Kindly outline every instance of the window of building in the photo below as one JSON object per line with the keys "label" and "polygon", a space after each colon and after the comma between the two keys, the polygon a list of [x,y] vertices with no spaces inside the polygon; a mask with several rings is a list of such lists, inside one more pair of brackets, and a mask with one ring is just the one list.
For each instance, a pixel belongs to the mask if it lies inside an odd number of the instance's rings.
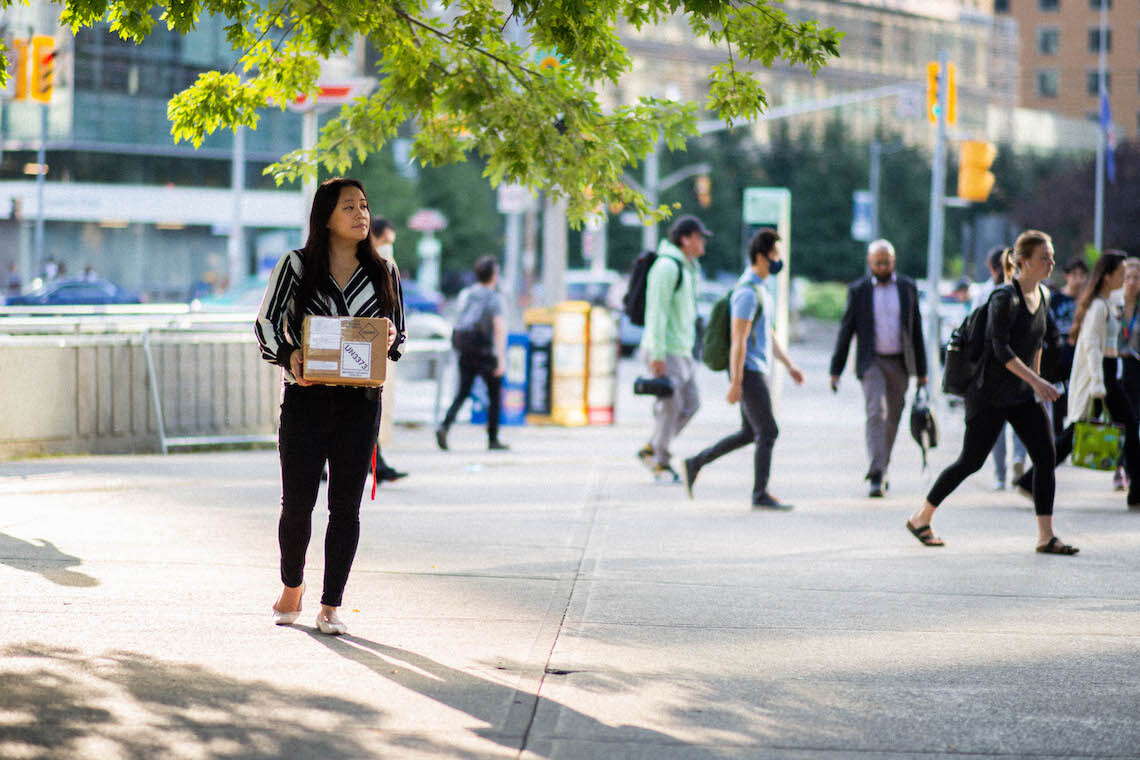
{"label": "window of building", "polygon": [[1035,80],[1035,89],[1038,97],[1047,98],[1054,98],[1058,97],[1059,91],[1059,72],[1055,69],[1040,69],[1036,71]]}
{"label": "window of building", "polygon": [[1038,11],[1053,12],[1059,11],[1060,4],[1060,0],[1038,0]]}
{"label": "window of building", "polygon": [[1042,27],[1037,29],[1037,51],[1039,55],[1048,56],[1054,56],[1059,54],[1060,50],[1060,29],[1057,27]]}
{"label": "window of building", "polygon": [[[1095,70],[1087,72],[1087,91],[1088,95],[1093,96],[1099,95],[1099,72]],[[1111,91],[1111,72],[1105,72],[1105,87],[1106,91]]]}
{"label": "window of building", "polygon": [[[1102,31],[1100,27],[1089,27],[1088,34],[1088,49],[1090,53],[1098,53],[1101,51]],[[1103,37],[1105,53],[1111,52],[1112,44],[1112,29],[1105,29]]]}
{"label": "window of building", "polygon": [[1009,0],[994,0],[994,13],[1009,13]]}
{"label": "window of building", "polygon": [[1106,9],[1111,9],[1112,5],[1112,0],[1089,0],[1090,9],[1095,10],[1099,10],[1102,8],[1102,4]]}

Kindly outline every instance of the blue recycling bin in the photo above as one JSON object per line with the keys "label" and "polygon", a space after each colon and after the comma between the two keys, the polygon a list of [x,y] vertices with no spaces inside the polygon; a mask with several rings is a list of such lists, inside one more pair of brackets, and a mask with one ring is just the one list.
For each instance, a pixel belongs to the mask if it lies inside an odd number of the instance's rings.
{"label": "blue recycling bin", "polygon": [[[519,333],[508,334],[506,353],[506,366],[502,386],[502,402],[500,418],[500,426],[520,426],[526,424],[527,398],[527,358],[529,341],[526,334]],[[471,424],[482,425],[487,422],[487,389],[481,378],[476,378],[471,394]]]}

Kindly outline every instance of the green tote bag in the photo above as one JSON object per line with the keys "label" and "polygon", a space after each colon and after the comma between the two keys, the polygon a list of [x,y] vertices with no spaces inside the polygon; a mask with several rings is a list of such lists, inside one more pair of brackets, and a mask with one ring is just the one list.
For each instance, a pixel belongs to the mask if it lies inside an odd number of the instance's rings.
{"label": "green tote bag", "polygon": [[1090,469],[1111,471],[1115,469],[1122,455],[1125,435],[1123,426],[1112,423],[1105,415],[1106,419],[1079,419],[1074,426],[1074,439],[1071,460],[1074,465]]}

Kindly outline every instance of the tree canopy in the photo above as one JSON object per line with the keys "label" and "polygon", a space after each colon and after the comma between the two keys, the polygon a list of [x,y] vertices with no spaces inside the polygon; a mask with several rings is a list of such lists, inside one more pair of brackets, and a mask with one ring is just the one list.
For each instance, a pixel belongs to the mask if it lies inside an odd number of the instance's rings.
{"label": "tree canopy", "polygon": [[[217,129],[243,125],[256,128],[259,110],[316,93],[323,59],[348,54],[359,37],[367,38],[378,52],[377,89],[347,106],[323,127],[316,150],[291,152],[268,169],[280,183],[324,170],[342,171],[388,142],[405,123],[415,124],[413,156],[426,166],[461,161],[470,150],[482,157],[487,178],[566,194],[572,219],[582,219],[602,202],[626,202],[648,217],[661,218],[668,207],[649,208],[644,198],[624,182],[621,175],[660,142],[677,149],[696,131],[698,113],[705,108],[730,124],[755,118],[764,111],[768,100],[753,71],[781,60],[815,73],[837,54],[841,33],[812,21],[790,19],[775,0],[224,0],[64,0],[61,21],[75,30],[107,20],[123,38],[141,41],[160,23],[187,34],[205,14],[227,18],[227,38],[239,61],[230,72],[204,72],[193,86],[173,97],[167,109],[175,139],[197,143]],[[619,28],[661,24],[682,17],[698,46],[722,50],[723,60],[709,69],[707,102],[687,104],[648,96],[632,104],[603,109],[597,91],[632,69],[632,58],[619,37]],[[530,37],[527,46],[511,40],[503,31],[514,22],[522,25]]]}

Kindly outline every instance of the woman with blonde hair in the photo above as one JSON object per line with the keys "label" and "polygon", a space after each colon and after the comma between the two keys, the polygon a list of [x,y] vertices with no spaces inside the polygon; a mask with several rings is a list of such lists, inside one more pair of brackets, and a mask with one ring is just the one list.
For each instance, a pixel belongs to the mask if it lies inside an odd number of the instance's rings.
{"label": "woman with blonde hair", "polygon": [[906,523],[908,529],[924,546],[944,546],[943,540],[934,534],[931,524],[936,508],[970,475],[980,469],[1007,421],[1025,444],[1031,461],[1038,466],[1032,484],[1038,527],[1037,552],[1072,556],[1078,549],[1061,541],[1054,533],[1052,516],[1055,492],[1054,453],[1049,416],[1039,400],[1054,401],[1060,394],[1039,374],[1043,343],[1056,330],[1048,313],[1048,301],[1043,283],[1054,267],[1054,253],[1050,236],[1034,230],[1023,232],[1005,257],[1006,284],[996,289],[987,304],[986,343],[980,383],[973,386],[965,399],[966,415],[963,445],[960,457],[937,478],[924,503]]}
{"label": "woman with blonde hair", "polygon": [[[1121,323],[1115,308],[1110,302],[1110,295],[1124,285],[1126,256],[1121,251],[1106,251],[1099,258],[1079,299],[1069,340],[1076,348],[1070,383],[1067,413],[1068,425],[1056,443],[1056,463],[1062,462],[1072,451],[1076,421],[1098,416],[1106,409],[1113,422],[1125,427],[1124,459],[1131,481],[1126,501],[1130,509],[1140,509],[1140,431],[1130,405],[1117,380],[1118,349]],[[1017,483],[1019,490],[1028,491],[1037,462]]]}

